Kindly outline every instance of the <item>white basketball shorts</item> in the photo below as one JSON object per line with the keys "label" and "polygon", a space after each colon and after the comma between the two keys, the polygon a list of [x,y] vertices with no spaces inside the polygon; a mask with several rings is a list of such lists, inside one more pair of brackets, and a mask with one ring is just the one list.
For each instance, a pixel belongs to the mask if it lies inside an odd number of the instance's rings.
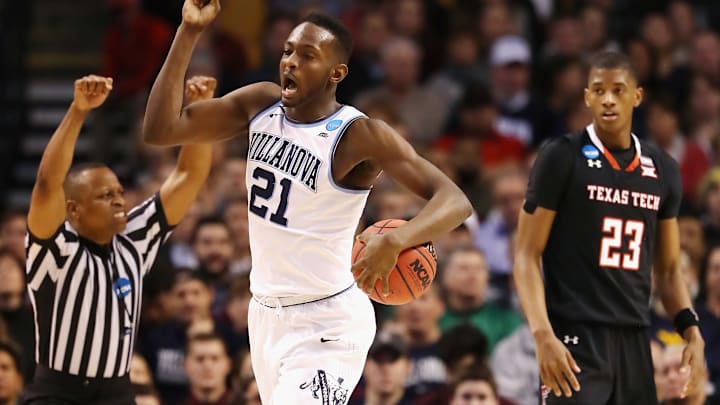
{"label": "white basketball shorts", "polygon": [[374,310],[367,295],[354,285],[345,291],[334,296],[305,304],[281,306],[279,300],[270,298],[252,298],[249,307],[248,325],[252,366],[263,405],[313,404],[326,405],[345,405],[361,377],[368,352],[376,331]]}

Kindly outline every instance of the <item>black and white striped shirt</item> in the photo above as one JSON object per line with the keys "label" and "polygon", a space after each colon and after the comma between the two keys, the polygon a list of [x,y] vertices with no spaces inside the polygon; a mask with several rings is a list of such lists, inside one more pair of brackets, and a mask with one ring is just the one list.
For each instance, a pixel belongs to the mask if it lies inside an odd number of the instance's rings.
{"label": "black and white striped shirt", "polygon": [[98,377],[106,378],[123,376],[128,372],[141,311],[142,279],[152,266],[160,246],[167,238],[171,229],[167,222],[158,193],[129,212],[126,231],[114,237],[110,245],[101,246],[78,235],[68,222],[63,223],[52,237],[42,240],[28,232],[26,243],[28,260],[26,266],[29,296],[34,309],[36,337],[36,362],[51,369],[91,378]]}

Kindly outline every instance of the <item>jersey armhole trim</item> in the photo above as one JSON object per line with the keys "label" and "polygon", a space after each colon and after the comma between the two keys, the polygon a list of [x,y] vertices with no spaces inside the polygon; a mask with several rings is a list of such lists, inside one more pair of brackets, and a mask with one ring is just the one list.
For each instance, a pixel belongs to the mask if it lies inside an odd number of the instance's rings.
{"label": "jersey armhole trim", "polygon": [[248,127],[258,118],[263,114],[276,107],[282,102],[278,99],[268,106],[264,108],[259,111],[254,115],[251,118],[248,122]]}
{"label": "jersey armhole trim", "polygon": [[336,189],[340,191],[352,194],[366,194],[370,192],[372,188],[364,189],[353,189],[344,187],[336,183],[333,176],[333,163],[336,150],[339,143],[349,127],[352,123],[359,119],[368,118],[364,115],[359,115],[348,120],[339,131],[330,149],[329,164],[328,176],[330,184]]}

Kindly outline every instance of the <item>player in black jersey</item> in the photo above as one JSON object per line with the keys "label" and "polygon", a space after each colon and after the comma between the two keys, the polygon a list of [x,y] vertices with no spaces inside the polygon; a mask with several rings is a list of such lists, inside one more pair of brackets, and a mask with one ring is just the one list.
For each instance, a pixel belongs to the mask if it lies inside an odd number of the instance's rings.
{"label": "player in black jersey", "polygon": [[656,397],[649,343],[644,330],[648,325],[651,267],[665,308],[675,317],[675,326],[687,342],[683,357],[683,367],[688,376],[687,392],[697,388],[704,370],[704,342],[678,267],[679,237],[677,218],[681,196],[681,184],[678,166],[668,155],[631,134],[632,112],[641,102],[643,94],[628,59],[622,54],[606,52],[593,57],[584,99],[593,116],[593,123],[580,133],[552,139],[540,152],[532,172],[517,234],[514,270],[519,297],[535,339],[539,366],[547,404],[656,404]]}

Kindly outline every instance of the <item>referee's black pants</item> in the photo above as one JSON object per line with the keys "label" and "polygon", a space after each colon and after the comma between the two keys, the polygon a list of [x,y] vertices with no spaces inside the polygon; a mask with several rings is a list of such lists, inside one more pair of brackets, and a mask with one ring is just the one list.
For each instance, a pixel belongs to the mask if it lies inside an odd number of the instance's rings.
{"label": "referee's black pants", "polygon": [[87,378],[53,370],[41,365],[38,365],[32,382],[26,388],[23,398],[23,405],[135,405],[134,394],[128,375],[116,378]]}

